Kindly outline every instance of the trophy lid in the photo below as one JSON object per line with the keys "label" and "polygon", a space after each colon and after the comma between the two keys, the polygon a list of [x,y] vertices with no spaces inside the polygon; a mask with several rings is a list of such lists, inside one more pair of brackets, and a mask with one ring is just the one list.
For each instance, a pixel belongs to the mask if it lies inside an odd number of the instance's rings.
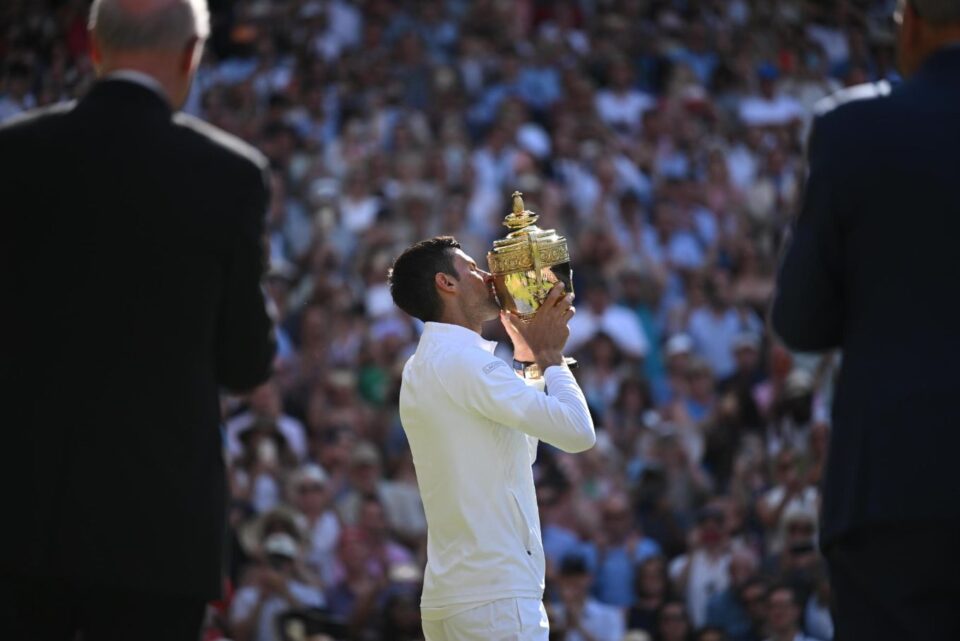
{"label": "trophy lid", "polygon": [[514,231],[518,231],[533,225],[538,220],[539,216],[533,212],[525,209],[524,203],[522,199],[522,193],[518,191],[514,191],[512,195],[513,202],[512,207],[512,212],[505,217],[503,225]]}
{"label": "trophy lid", "polygon": [[512,212],[505,217],[503,225],[512,231],[506,237],[493,241],[493,249],[487,254],[492,273],[504,273],[525,268],[553,265],[569,261],[569,255],[565,238],[559,235],[553,230],[543,230],[534,225],[540,216],[525,208],[521,192],[515,191],[512,195]]}

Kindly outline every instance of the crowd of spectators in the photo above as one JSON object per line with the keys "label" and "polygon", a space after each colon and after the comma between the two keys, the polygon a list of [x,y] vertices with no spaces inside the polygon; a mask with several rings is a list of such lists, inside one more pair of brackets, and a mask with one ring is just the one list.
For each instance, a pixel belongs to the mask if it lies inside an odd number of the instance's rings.
{"label": "crowd of spectators", "polygon": [[[764,328],[777,252],[802,185],[803,147],[817,100],[849,84],[895,77],[890,17],[894,1],[733,0],[210,0],[214,30],[186,109],[258,146],[273,163],[268,292],[279,317],[276,377],[245,398],[224,398],[225,440],[232,489],[230,577],[225,599],[209,607],[205,638],[243,641],[318,638],[400,641],[420,639],[419,595],[427,528],[410,453],[396,412],[400,371],[417,344],[418,324],[391,305],[386,270],[403,247],[433,234],[454,234],[481,265],[517,188],[544,228],[555,228],[570,240],[577,305],[568,350],[597,423],[598,443],[590,452],[571,456],[542,444],[534,467],[548,568],[546,602],[555,639],[568,641],[831,640],[828,581],[816,546],[820,477],[828,443],[830,388],[837,357],[788,354]],[[0,121],[27,109],[77,97],[93,83],[83,0],[9,1],[0,8]],[[493,322],[484,331],[510,359],[509,341]]]}

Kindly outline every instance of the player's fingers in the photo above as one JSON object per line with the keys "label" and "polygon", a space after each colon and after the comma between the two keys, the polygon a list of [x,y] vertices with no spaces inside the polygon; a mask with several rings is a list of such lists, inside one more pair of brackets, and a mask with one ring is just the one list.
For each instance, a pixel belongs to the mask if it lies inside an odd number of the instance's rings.
{"label": "player's fingers", "polygon": [[548,310],[544,314],[557,319],[563,312],[565,310],[572,306],[572,302],[573,298],[571,293],[561,297],[551,305],[545,301],[544,306],[548,306]]}
{"label": "player's fingers", "polygon": [[521,319],[514,313],[510,311],[502,311],[501,317],[505,320],[503,320],[505,327],[509,333],[512,331],[521,336],[525,336],[525,325],[522,319]]}
{"label": "player's fingers", "polygon": [[560,300],[563,295],[565,290],[565,286],[563,282],[557,282],[551,289],[544,301],[543,305],[551,309]]}
{"label": "player's fingers", "polygon": [[554,322],[567,320],[563,314],[572,307],[572,301],[573,299],[572,294],[568,294],[559,300],[548,312],[551,318]]}

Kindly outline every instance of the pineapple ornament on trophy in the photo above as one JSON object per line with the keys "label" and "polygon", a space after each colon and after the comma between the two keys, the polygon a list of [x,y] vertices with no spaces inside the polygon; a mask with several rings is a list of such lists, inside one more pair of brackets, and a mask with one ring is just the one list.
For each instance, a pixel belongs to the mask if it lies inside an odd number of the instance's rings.
{"label": "pineapple ornament on trophy", "polygon": [[[567,240],[552,229],[544,230],[535,225],[539,215],[526,209],[520,191],[512,193],[512,212],[506,216],[503,223],[510,231],[504,238],[494,241],[492,249],[487,255],[489,270],[493,276],[496,293],[502,309],[514,313],[526,322],[532,319],[554,285],[559,282],[563,282],[566,292],[573,293],[571,264]],[[526,378],[539,378],[541,374],[536,364],[526,367],[523,373]],[[565,358],[567,365],[575,368],[577,362],[571,358]]]}

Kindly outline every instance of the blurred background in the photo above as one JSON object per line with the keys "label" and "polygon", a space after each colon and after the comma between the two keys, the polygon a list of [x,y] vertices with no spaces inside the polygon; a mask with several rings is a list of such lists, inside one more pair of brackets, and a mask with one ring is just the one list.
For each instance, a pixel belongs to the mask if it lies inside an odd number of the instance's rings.
{"label": "blurred background", "polygon": [[[820,477],[828,442],[831,379],[840,357],[789,354],[764,327],[779,246],[802,189],[804,144],[817,100],[845,86],[884,78],[895,83],[892,0],[235,0],[211,0],[213,32],[186,110],[258,146],[273,163],[268,291],[280,318],[276,377],[246,398],[224,398],[225,438],[232,487],[230,576],[224,601],[210,605],[205,639],[252,641],[341,639],[403,641],[421,639],[418,605],[427,530],[410,454],[397,413],[400,368],[415,348],[420,325],[391,305],[386,270],[404,247],[431,234],[453,234],[481,266],[517,189],[544,226],[570,239],[578,310],[567,351],[582,363],[576,373],[595,417],[599,442],[586,454],[568,455],[541,444],[535,468],[548,569],[546,601],[557,641],[697,640],[832,639],[828,581],[816,546]],[[24,110],[82,95],[93,81],[82,0],[6,0],[0,8],[0,122]],[[494,322],[485,331],[509,360],[510,344]]]}

